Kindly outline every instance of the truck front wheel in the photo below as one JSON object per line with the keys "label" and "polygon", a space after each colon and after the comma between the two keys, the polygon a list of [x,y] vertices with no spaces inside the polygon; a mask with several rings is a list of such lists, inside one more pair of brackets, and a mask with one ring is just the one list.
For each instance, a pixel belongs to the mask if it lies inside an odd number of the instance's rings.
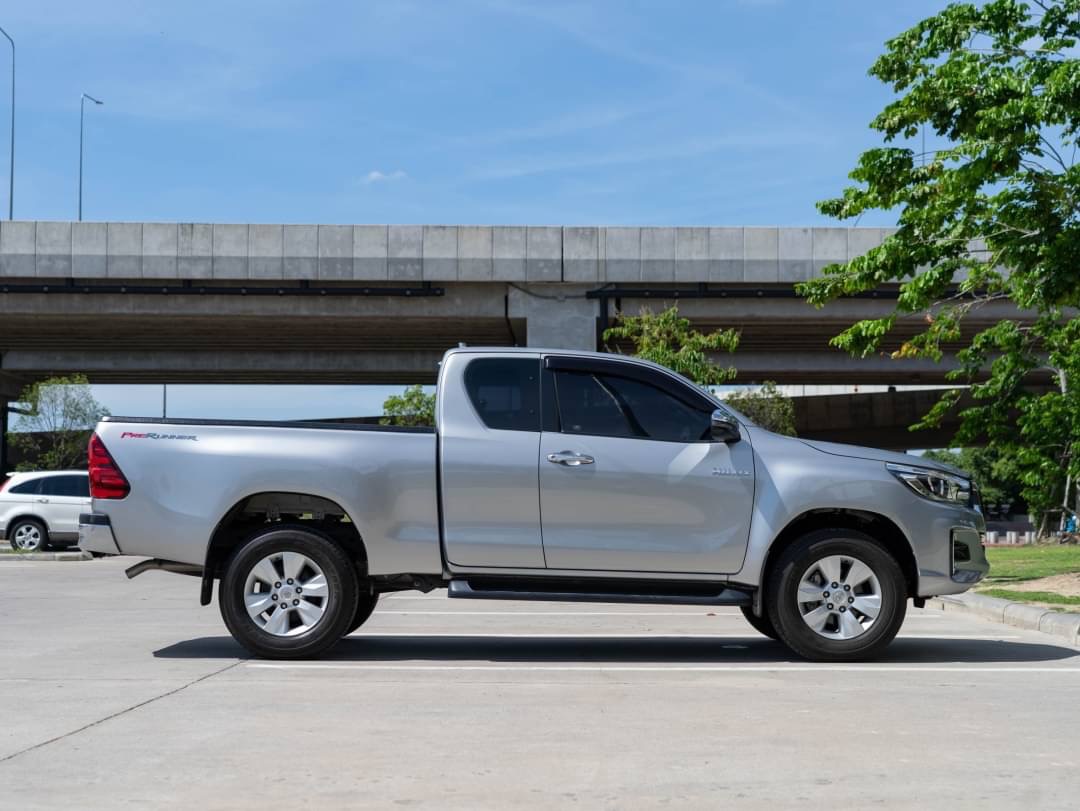
{"label": "truck front wheel", "polygon": [[778,640],[778,635],[766,610],[761,616],[756,615],[751,607],[743,606],[741,609],[743,615],[750,625],[761,634],[774,640]]}
{"label": "truck front wheel", "polygon": [[357,614],[358,586],[355,567],[342,549],[328,537],[305,527],[277,525],[257,532],[240,547],[228,563],[219,593],[221,614],[230,632],[239,643],[256,656],[275,659],[314,658],[325,652],[347,633]]}
{"label": "truck front wheel", "polygon": [[842,528],[811,532],[787,548],[769,574],[768,613],[780,639],[799,656],[814,661],[855,661],[872,658],[893,640],[904,619],[907,599],[904,576],[897,561],[883,544],[864,533]]}

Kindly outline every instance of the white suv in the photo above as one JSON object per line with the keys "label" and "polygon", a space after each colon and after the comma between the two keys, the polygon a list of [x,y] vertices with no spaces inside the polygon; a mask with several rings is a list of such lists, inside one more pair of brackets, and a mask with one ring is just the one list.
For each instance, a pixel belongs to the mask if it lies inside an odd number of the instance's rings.
{"label": "white suv", "polygon": [[77,543],[79,514],[90,510],[90,499],[88,473],[84,471],[15,473],[0,486],[0,540],[7,539],[16,551],[38,551],[50,546],[69,546]]}

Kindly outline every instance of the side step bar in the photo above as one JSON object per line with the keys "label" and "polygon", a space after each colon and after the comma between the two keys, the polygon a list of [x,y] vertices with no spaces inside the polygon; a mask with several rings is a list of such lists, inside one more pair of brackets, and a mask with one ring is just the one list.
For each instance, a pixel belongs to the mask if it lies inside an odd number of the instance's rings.
{"label": "side step bar", "polygon": [[508,600],[661,604],[715,606],[750,606],[753,600],[750,593],[724,587],[719,584],[626,581],[608,580],[593,582],[580,580],[560,581],[554,578],[521,580],[509,579],[466,578],[451,580],[448,585],[449,598]]}

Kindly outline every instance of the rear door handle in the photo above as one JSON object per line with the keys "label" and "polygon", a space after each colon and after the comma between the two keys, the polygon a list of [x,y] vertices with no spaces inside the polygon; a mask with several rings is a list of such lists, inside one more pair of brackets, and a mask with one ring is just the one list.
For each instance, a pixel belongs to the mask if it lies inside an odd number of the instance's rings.
{"label": "rear door handle", "polygon": [[39,503],[49,503],[49,499],[47,498],[38,498],[35,500]]}
{"label": "rear door handle", "polygon": [[594,464],[595,460],[592,456],[581,454],[571,451],[563,451],[555,453],[551,453],[546,456],[549,462],[566,466],[577,466]]}

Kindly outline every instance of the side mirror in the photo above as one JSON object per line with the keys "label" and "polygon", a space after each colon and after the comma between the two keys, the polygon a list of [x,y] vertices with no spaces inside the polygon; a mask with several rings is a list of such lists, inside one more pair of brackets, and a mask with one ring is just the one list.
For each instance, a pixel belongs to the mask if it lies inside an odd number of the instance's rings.
{"label": "side mirror", "polygon": [[711,414],[711,435],[714,440],[730,444],[731,443],[738,442],[741,438],[738,422],[731,417],[724,411],[717,409]]}

